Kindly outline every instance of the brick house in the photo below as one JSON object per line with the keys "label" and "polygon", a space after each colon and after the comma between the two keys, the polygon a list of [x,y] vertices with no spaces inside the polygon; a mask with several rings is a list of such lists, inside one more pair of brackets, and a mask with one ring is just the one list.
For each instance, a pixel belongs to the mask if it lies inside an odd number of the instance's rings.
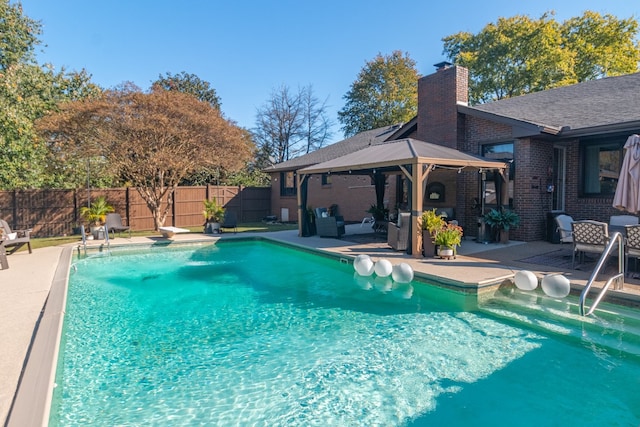
{"label": "brick house", "polygon": [[[609,216],[619,212],[611,207],[623,154],[623,145],[629,136],[640,132],[640,73],[600,79],[475,106],[468,106],[468,69],[441,62],[435,73],[421,78],[418,83],[418,115],[406,124],[365,132],[312,153],[277,165],[267,170],[272,175],[272,206],[276,215],[284,208],[296,220],[295,174],[296,170],[362,149],[369,145],[402,138],[412,138],[437,144],[493,159],[511,162],[509,186],[509,206],[521,216],[521,226],[511,232],[511,239],[527,241],[553,239],[553,216],[562,211],[578,219],[592,219],[608,222]],[[429,176],[423,208],[455,208],[455,215],[469,236],[477,236],[479,214],[495,206],[498,180],[494,173],[480,174],[459,174],[450,170],[437,170]],[[322,177],[309,182],[308,204],[315,207],[337,203],[346,221],[360,221],[368,207],[376,200],[373,185],[362,177]],[[406,195],[402,175],[388,177],[385,203],[391,211],[402,208]]]}
{"label": "brick house", "polygon": [[[297,221],[297,187],[296,172],[300,169],[340,157],[388,140],[393,140],[403,136],[402,125],[395,125],[362,132],[352,137],[325,147],[305,155],[275,165],[265,170],[271,175],[271,203],[273,214],[284,221]],[[371,178],[364,176],[333,176],[324,174],[312,178],[308,185],[308,201],[307,205],[310,209],[317,207],[327,207],[337,203],[340,213],[346,221],[353,222],[360,221],[365,217],[370,206],[376,203],[376,195],[374,185]],[[395,190],[397,182],[392,176],[387,182],[387,187],[385,204],[393,208],[397,203]]]}

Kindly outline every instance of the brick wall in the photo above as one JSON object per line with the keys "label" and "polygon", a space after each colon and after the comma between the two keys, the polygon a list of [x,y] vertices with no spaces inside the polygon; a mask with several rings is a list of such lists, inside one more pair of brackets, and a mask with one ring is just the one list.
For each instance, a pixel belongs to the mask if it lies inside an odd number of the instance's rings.
{"label": "brick wall", "polygon": [[[527,241],[545,240],[547,237],[548,221],[553,220],[547,215],[552,209],[552,200],[553,194],[546,191],[552,176],[554,141],[524,138],[518,139],[511,137],[511,127],[472,117],[465,117],[467,140],[460,149],[477,153],[481,144],[514,141],[515,176],[513,181],[514,209],[521,217],[521,225],[510,233],[511,239]],[[608,222],[611,215],[621,214],[612,205],[613,196],[596,198],[579,196],[580,175],[579,139],[563,142],[567,148],[565,211],[576,219],[590,219]],[[471,185],[467,182],[463,185]]]}
{"label": "brick wall", "polygon": [[[514,142],[514,153],[515,175],[513,179],[513,209],[521,218],[520,226],[510,231],[510,238],[514,240],[533,241],[546,239],[547,214],[551,209],[552,195],[546,192],[547,181],[551,178],[549,167],[552,163],[553,149],[553,143],[548,141],[539,141],[528,139],[513,139],[511,127],[503,124],[496,123],[483,119],[469,116],[465,118],[466,128],[466,140],[462,150],[480,154],[481,150],[481,145],[508,142]],[[464,185],[471,187],[472,183],[468,181]],[[475,209],[475,216],[479,215],[479,209]],[[467,218],[472,221],[473,216]],[[478,177],[474,178],[479,181]]]}
{"label": "brick wall", "polygon": [[[313,175],[309,178],[307,194],[307,208],[326,207],[336,203],[339,208],[339,213],[349,222],[358,222],[368,215],[367,211],[371,205],[376,203],[375,189],[371,182],[371,178],[367,175],[343,175],[335,174],[330,177],[330,184],[322,185],[321,175]],[[288,209],[289,221],[297,221],[297,196],[280,196],[280,189],[279,174],[272,174],[271,178],[272,184],[271,198],[272,214],[282,220],[282,209]],[[390,209],[394,209],[396,205],[396,176],[389,176],[385,190],[385,203]]]}
{"label": "brick wall", "polygon": [[459,123],[458,122],[457,106],[458,102],[466,104],[468,100],[468,69],[461,67],[440,68],[433,74],[421,78],[418,82],[418,123],[417,139],[450,147],[457,148]]}

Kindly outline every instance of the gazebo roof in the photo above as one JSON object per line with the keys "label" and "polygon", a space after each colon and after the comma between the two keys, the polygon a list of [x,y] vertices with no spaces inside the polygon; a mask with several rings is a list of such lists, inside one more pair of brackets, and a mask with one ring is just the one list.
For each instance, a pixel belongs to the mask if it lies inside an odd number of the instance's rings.
{"label": "gazebo roof", "polygon": [[369,169],[376,169],[397,168],[402,165],[415,164],[429,164],[450,167],[484,169],[504,169],[508,166],[503,162],[491,160],[465,153],[455,149],[423,141],[408,138],[370,146],[338,158],[301,169],[297,173],[306,174],[335,173]]}

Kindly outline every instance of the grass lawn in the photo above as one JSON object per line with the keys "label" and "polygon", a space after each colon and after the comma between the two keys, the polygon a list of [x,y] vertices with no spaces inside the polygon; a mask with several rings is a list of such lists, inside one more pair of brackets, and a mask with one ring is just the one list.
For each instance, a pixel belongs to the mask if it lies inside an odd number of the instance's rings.
{"label": "grass lawn", "polygon": [[[253,223],[244,223],[238,225],[238,233],[247,232],[267,232],[297,229],[297,223],[277,224],[268,224],[259,222]],[[72,236],[52,237],[39,238],[35,237],[31,239],[31,244],[33,249],[79,242],[80,238],[77,234]],[[145,231],[132,231],[132,236],[158,236],[159,232],[151,230]],[[196,226],[194,227],[183,227],[194,233],[203,233],[203,226]],[[24,247],[20,250],[27,250],[25,245]],[[128,233],[122,233],[123,236],[128,235]]]}

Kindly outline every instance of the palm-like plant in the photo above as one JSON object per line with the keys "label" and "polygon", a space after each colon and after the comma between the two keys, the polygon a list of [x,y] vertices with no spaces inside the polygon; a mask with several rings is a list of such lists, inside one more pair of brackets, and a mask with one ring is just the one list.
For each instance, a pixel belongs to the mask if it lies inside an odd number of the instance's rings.
{"label": "palm-like plant", "polygon": [[435,207],[434,209],[425,211],[422,213],[421,220],[421,224],[422,230],[426,230],[433,241],[437,232],[445,227],[446,223],[442,216],[437,214]]}
{"label": "palm-like plant", "polygon": [[114,212],[114,208],[109,204],[104,196],[100,196],[93,201],[89,206],[84,206],[80,208],[80,216],[84,218],[87,222],[89,226],[98,226],[104,224],[106,217],[108,213]]}
{"label": "palm-like plant", "polygon": [[223,219],[225,211],[224,207],[218,204],[215,198],[211,200],[204,200],[203,202],[204,206],[203,215],[205,219],[205,223],[214,223],[221,222]]}

